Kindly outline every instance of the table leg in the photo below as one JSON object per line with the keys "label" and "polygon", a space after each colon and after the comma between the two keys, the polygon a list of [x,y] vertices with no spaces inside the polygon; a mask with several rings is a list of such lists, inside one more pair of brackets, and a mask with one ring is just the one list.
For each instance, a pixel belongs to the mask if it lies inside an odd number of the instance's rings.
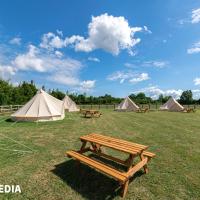
{"label": "table leg", "polygon": [[88,141],[82,141],[82,145],[79,152],[82,153],[84,150],[86,146],[87,142]]}
{"label": "table leg", "polygon": [[128,172],[132,167],[133,163],[134,155],[130,154],[129,157],[126,162],[127,162]]}
{"label": "table leg", "polygon": [[90,142],[93,149],[97,154],[97,148],[95,144],[91,142]]}
{"label": "table leg", "polygon": [[102,152],[101,145],[97,144],[96,143],[96,148],[99,153],[101,153]]}
{"label": "table leg", "polygon": [[91,142],[91,145],[93,149],[96,154],[101,153],[102,153],[101,145],[97,144],[95,144]]}
{"label": "table leg", "polygon": [[129,180],[128,180],[123,184],[122,189],[122,198],[124,198],[127,192],[129,183]]}
{"label": "table leg", "polygon": [[[148,170],[147,165],[144,165],[143,168],[146,175],[148,172]],[[145,158],[143,154],[144,153],[140,154],[140,159],[143,160]]]}

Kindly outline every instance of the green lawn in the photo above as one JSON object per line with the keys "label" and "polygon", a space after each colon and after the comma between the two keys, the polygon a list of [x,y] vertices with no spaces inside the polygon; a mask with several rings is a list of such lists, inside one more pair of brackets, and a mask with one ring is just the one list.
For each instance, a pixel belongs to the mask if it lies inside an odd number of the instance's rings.
{"label": "green lawn", "polygon": [[[62,121],[37,123],[15,123],[4,120],[7,116],[0,116],[0,184],[19,184],[22,190],[22,194],[0,194],[0,199],[9,199],[20,200],[33,199],[41,200],[92,199],[120,199],[118,187],[118,183],[112,179],[93,170],[86,166],[81,165],[79,171],[74,161],[65,157],[65,151],[69,149],[78,149],[80,146],[79,136],[93,132],[100,133],[151,146],[149,150],[156,153],[157,157],[153,159],[149,164],[149,174],[137,173],[129,186],[126,199],[181,199],[199,199],[200,194],[200,111],[192,113],[149,112],[144,114],[127,112],[127,113],[102,110],[103,114],[100,118],[88,119],[81,117],[78,113],[66,114],[66,118]],[[117,155],[117,152],[111,152]]]}

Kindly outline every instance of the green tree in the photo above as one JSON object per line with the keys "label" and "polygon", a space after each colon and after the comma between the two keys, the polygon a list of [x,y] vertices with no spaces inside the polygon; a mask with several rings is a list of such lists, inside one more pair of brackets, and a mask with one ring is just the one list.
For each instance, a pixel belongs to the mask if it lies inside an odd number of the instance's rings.
{"label": "green tree", "polygon": [[[17,89],[18,91],[16,92],[19,92],[20,97],[19,104],[24,104],[28,101],[36,94],[37,90],[36,86],[32,83],[30,83],[23,81],[23,83],[18,86]],[[14,91],[16,91],[15,89]]]}
{"label": "green tree", "polygon": [[158,102],[162,103],[166,103],[168,101],[171,96],[163,96],[163,94],[161,94],[160,96],[159,94]]}
{"label": "green tree", "polygon": [[50,94],[56,98],[62,100],[65,96],[65,94],[57,89],[56,90],[52,90],[52,92]]}
{"label": "green tree", "polygon": [[8,83],[10,82],[0,79],[0,105],[5,105],[13,103],[11,102],[12,90],[13,88],[11,84]]}
{"label": "green tree", "polygon": [[192,104],[193,102],[193,95],[191,90],[186,90],[185,92],[184,90],[180,97],[180,103],[185,104]]}
{"label": "green tree", "polygon": [[151,97],[148,97],[144,94],[146,93],[141,92],[137,94],[132,94],[129,96],[135,103],[140,104],[146,104],[153,103],[154,102]]}

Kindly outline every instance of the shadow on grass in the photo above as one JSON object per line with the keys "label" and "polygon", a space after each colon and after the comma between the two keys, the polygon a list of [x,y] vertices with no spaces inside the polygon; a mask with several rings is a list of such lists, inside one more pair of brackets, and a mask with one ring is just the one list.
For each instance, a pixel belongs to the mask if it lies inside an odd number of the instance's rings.
{"label": "shadow on grass", "polygon": [[86,116],[82,115],[81,117],[80,115],[80,118],[91,119],[97,119],[101,117],[96,116]]}
{"label": "shadow on grass", "polygon": [[14,121],[10,118],[8,118],[4,121],[14,123]]}
{"label": "shadow on grass", "polygon": [[[52,170],[52,174],[53,173],[60,178],[74,190],[80,194],[85,198],[91,200],[95,199],[96,200],[105,200],[103,199],[109,200],[113,199],[117,196],[119,196],[121,192],[119,183],[113,179],[99,172],[98,172],[84,164],[77,165],[77,162],[72,159],[54,166],[56,168]],[[143,174],[142,171],[137,172],[131,179],[130,181],[131,183],[134,178],[139,177]]]}
{"label": "shadow on grass", "polygon": [[90,154],[87,156],[101,163],[105,163],[104,164],[106,163],[106,165],[118,170],[122,172],[126,171],[127,169],[127,167],[114,161],[107,159],[103,157],[101,157],[97,155],[92,153],[93,154]]}
{"label": "shadow on grass", "polygon": [[25,124],[30,123],[36,123],[33,121],[27,121],[29,120],[25,121],[16,121],[10,118],[7,118],[5,121],[9,123],[15,124],[18,123],[27,123]]}

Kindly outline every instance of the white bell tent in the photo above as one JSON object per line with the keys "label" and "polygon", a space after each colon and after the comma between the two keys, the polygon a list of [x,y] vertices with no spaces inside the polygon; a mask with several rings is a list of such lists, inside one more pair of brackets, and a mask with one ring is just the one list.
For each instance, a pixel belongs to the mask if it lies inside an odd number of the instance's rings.
{"label": "white bell tent", "polygon": [[184,109],[184,107],[177,102],[172,96],[165,104],[160,107],[160,110],[176,111],[179,112],[179,111],[183,111]]}
{"label": "white bell tent", "polygon": [[127,97],[117,106],[116,110],[119,111],[135,111],[139,110],[139,107],[128,97]]}
{"label": "white bell tent", "polygon": [[11,115],[11,119],[15,120],[16,121],[45,121],[62,120],[65,116],[63,101],[59,100],[52,96],[47,93],[41,89],[40,89],[34,97],[29,101],[21,108],[13,114]]}
{"label": "white bell tent", "polygon": [[70,97],[66,95],[63,100],[64,105],[64,109],[69,112],[76,112],[80,110],[76,104]]}

